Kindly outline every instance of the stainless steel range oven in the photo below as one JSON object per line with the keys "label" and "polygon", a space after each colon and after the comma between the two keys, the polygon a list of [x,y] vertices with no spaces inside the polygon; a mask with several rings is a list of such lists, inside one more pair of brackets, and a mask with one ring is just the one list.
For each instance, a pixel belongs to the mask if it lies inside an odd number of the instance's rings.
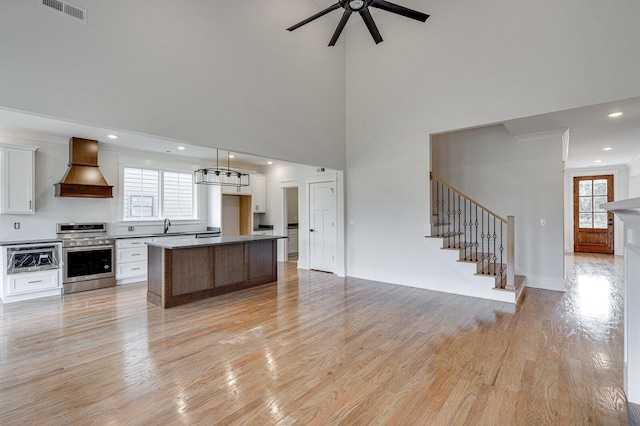
{"label": "stainless steel range oven", "polygon": [[115,271],[115,258],[114,239],[106,236],[106,223],[68,223],[57,225],[57,235],[63,242],[62,254],[63,262],[63,288],[65,294],[88,290],[116,286]]}

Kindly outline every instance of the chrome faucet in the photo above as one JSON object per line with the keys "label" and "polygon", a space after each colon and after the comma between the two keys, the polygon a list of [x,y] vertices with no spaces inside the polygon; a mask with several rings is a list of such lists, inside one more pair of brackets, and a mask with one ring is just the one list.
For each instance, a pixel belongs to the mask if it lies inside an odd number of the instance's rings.
{"label": "chrome faucet", "polygon": [[166,234],[168,230],[171,225],[171,220],[170,222],[169,218],[165,218],[164,221],[164,233]]}

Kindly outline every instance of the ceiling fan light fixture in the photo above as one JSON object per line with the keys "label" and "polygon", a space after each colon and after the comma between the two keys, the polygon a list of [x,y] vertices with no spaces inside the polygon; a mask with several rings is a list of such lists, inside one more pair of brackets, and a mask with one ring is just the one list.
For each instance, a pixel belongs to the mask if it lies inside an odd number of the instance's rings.
{"label": "ceiling fan light fixture", "polygon": [[356,13],[360,14],[375,43],[377,44],[383,41],[381,34],[377,28],[369,10],[370,6],[379,9],[412,19],[424,22],[429,18],[429,15],[423,13],[391,2],[386,0],[338,0],[338,2],[288,28],[287,31],[292,31],[317,19],[337,9],[344,9],[343,15],[328,45],[334,47],[352,13]]}

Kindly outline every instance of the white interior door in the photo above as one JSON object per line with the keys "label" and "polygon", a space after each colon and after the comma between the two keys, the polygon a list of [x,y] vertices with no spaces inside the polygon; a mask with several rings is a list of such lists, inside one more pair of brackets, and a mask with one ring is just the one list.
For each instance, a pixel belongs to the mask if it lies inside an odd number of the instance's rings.
{"label": "white interior door", "polygon": [[337,246],[336,223],[336,193],[335,182],[309,183],[309,234],[310,250],[309,254],[310,268],[323,271],[331,272],[335,272]]}

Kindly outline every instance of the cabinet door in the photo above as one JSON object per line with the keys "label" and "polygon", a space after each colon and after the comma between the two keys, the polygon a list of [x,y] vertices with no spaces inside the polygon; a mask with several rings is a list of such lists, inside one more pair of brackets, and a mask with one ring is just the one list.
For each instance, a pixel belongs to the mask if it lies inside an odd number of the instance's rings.
{"label": "cabinet door", "polygon": [[35,150],[31,149],[9,148],[3,147],[1,152],[2,158],[1,164],[2,170],[2,202],[1,213],[10,214],[32,214],[36,211],[33,198],[34,190],[34,166]]}
{"label": "cabinet door", "polygon": [[253,213],[266,213],[266,176],[258,174],[254,174],[252,177],[253,181],[252,183],[253,189]]}
{"label": "cabinet door", "polygon": [[251,175],[250,180],[250,184],[247,186],[238,187],[234,186],[222,186],[221,194],[236,195],[240,194],[245,195],[251,195],[252,193],[253,179],[253,175]]}

